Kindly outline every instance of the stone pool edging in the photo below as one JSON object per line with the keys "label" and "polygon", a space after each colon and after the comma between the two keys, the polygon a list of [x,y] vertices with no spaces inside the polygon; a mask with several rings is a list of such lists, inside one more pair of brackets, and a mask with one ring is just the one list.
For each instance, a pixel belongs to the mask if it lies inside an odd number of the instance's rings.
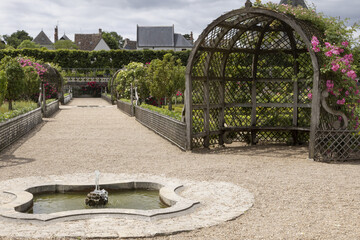
{"label": "stone pool edging", "polygon": [[[101,173],[100,180],[100,187],[105,189],[106,183],[137,181],[139,182],[144,180],[153,182],[162,183],[172,186],[180,197],[201,203],[187,211],[181,212],[187,214],[176,214],[166,217],[143,217],[106,214],[84,215],[79,218],[74,218],[70,217],[54,219],[49,221],[10,219],[5,217],[0,217],[0,237],[11,237],[18,238],[30,236],[34,238],[46,238],[50,237],[67,238],[118,238],[149,237],[161,235],[167,235],[217,225],[237,218],[246,212],[254,204],[254,197],[249,191],[235,184],[227,182],[209,181],[199,181],[171,178],[162,175],[158,176],[143,174],[127,174]],[[16,198],[12,194],[6,193],[11,187],[11,191],[22,191],[36,185],[67,184],[88,184],[94,182],[94,177],[92,173],[73,173],[75,174],[40,176],[36,176],[21,178],[17,178],[0,181],[0,208],[12,203],[15,207]],[[183,188],[174,188],[183,185]]]}

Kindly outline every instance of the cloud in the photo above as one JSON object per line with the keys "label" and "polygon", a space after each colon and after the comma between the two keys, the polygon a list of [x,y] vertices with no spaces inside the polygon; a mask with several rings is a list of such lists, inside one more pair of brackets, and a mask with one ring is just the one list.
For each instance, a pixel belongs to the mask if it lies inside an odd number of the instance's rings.
{"label": "cloud", "polygon": [[[234,9],[244,6],[245,0],[236,1],[230,0],[174,0],[170,1],[154,0],[123,0],[119,1],[109,0],[39,0],[35,1],[19,0],[0,0],[0,20],[1,24],[0,35],[10,34],[18,30],[25,30],[34,38],[42,29],[53,41],[54,27],[59,24],[59,35],[62,36],[65,32],[72,40],[75,33],[96,33],[100,27],[105,31],[115,31],[124,37],[136,39],[136,25],[147,26],[170,26],[174,24],[176,32],[184,34],[193,31],[196,38],[208,24],[223,14]],[[313,0],[318,12],[323,12],[327,15],[335,17],[339,16],[343,19],[347,17],[351,18],[351,24],[359,20],[357,10],[360,9],[360,1],[354,1],[350,4],[343,4],[341,0]],[[264,3],[269,1],[263,0]]]}

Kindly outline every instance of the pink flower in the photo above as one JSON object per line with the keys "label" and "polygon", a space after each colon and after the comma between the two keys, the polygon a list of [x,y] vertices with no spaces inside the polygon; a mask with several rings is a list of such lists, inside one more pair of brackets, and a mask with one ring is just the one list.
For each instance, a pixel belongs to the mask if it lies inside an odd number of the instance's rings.
{"label": "pink flower", "polygon": [[346,69],[341,69],[341,71],[344,75],[346,73]]}
{"label": "pink flower", "polygon": [[340,105],[344,105],[345,103],[345,99],[344,98],[341,100],[337,100],[337,104]]}
{"label": "pink flower", "polygon": [[341,43],[344,47],[346,47],[350,44],[346,41],[345,41]]}
{"label": "pink flower", "polygon": [[326,49],[327,48],[331,48],[332,46],[329,42],[325,42]]}
{"label": "pink flower", "polygon": [[311,42],[311,43],[313,47],[314,48],[318,46],[319,45],[319,41],[316,36],[313,36]]}
{"label": "pink flower", "polygon": [[313,47],[312,50],[313,48],[314,52],[320,52],[320,48],[318,47]]}
{"label": "pink flower", "polygon": [[347,76],[354,80],[355,80],[355,79],[357,76],[355,72],[356,71],[351,70],[347,72]]}
{"label": "pink flower", "polygon": [[332,91],[332,90],[334,86],[334,82],[331,80],[327,80],[326,82],[326,86],[328,90],[328,92]]}
{"label": "pink flower", "polygon": [[331,50],[327,52],[325,52],[325,54],[327,57],[331,57],[332,55],[332,51]]}
{"label": "pink flower", "polygon": [[349,96],[349,91],[346,91],[345,94],[345,96]]}
{"label": "pink flower", "polygon": [[307,95],[310,100],[312,100],[312,93],[308,93],[308,95]]}
{"label": "pink flower", "polygon": [[335,73],[340,67],[339,64],[333,64],[331,68]]}

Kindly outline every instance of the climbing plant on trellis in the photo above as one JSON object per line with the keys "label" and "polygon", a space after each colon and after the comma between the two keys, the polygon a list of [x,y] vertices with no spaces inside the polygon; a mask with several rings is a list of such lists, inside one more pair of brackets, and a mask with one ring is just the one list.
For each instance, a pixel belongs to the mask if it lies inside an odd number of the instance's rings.
{"label": "climbing plant on trellis", "polygon": [[212,22],[199,37],[189,58],[186,76],[186,103],[187,145],[188,149],[219,144],[228,144],[238,141],[254,144],[261,142],[284,142],[294,144],[309,143],[309,157],[318,160],[340,160],[360,158],[360,136],[354,128],[346,123],[348,117],[343,113],[335,110],[338,106],[327,99],[325,79],[321,78],[320,69],[321,58],[313,42],[314,36],[323,37],[323,32],[310,23],[287,14],[268,9],[252,7],[248,0],[245,8],[231,11]]}

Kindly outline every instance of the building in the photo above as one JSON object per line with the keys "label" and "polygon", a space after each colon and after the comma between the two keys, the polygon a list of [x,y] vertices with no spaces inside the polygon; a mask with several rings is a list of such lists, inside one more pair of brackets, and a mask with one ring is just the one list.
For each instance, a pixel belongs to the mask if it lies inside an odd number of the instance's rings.
{"label": "building", "polygon": [[46,34],[45,34],[42,29],[42,31],[33,39],[33,42],[38,44],[42,47],[44,47],[50,50],[54,50],[55,49],[53,44]]}
{"label": "building", "polygon": [[136,50],[137,48],[137,42],[135,41],[129,40],[131,39],[126,38],[124,41],[123,49],[126,50]]}
{"label": "building", "polygon": [[157,50],[169,50],[178,51],[187,50],[191,50],[193,46],[192,42],[188,40],[182,35],[174,32],[174,26],[137,26],[137,49],[140,50],[148,49]]}
{"label": "building", "polygon": [[104,50],[110,50],[110,48],[103,39],[102,36],[102,31],[103,30],[99,29],[99,33],[95,34],[75,34],[75,43],[79,48],[79,50],[91,51]]}

